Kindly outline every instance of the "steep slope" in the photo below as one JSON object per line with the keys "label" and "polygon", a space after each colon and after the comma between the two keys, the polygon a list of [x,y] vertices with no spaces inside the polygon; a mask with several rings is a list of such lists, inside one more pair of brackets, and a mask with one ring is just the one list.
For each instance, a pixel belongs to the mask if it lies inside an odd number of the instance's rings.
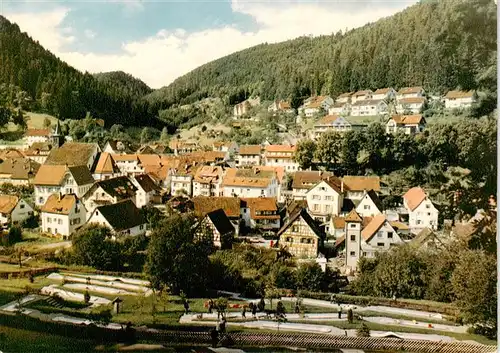
{"label": "steep slope", "polygon": [[28,109],[51,114],[63,118],[83,118],[88,111],[95,117],[104,119],[107,125],[118,123],[125,125],[139,125],[151,126],[155,120],[153,114],[148,113],[148,105],[133,94],[137,89],[119,87],[121,83],[115,83],[111,80],[97,80],[90,74],[80,72],[63,62],[32,39],[26,33],[22,33],[19,27],[0,15],[0,95],[9,97],[10,103],[14,104],[15,97],[21,92],[31,101]]}
{"label": "steep slope", "polygon": [[250,94],[258,94],[264,99],[297,97],[315,93],[337,94],[341,92],[368,88],[372,89],[391,86],[396,88],[413,85],[424,85],[428,91],[436,93],[459,87],[466,89],[476,87],[476,76],[496,63],[496,6],[493,0],[457,0],[423,1],[395,15],[347,32],[314,38],[303,37],[278,44],[264,44],[244,50],[206,64],[179,78],[170,85],[152,93],[146,98],[158,109],[164,109],[176,104],[186,104],[209,96],[222,96],[231,104],[237,103]]}
{"label": "steep slope", "polygon": [[154,91],[148,85],[141,80],[130,75],[122,71],[113,71],[111,72],[97,73],[93,75],[98,81],[105,84],[109,86],[114,86],[117,90],[121,91],[123,95],[129,95],[136,98],[139,98],[148,94]]}

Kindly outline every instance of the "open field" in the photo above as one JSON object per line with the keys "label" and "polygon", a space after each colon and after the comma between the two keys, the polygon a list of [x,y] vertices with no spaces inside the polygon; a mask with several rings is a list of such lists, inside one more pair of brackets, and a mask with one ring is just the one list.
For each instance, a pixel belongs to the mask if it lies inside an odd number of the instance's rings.
{"label": "open field", "polygon": [[[231,129],[228,125],[222,124],[214,124],[206,122],[208,123],[201,124],[193,127],[189,129],[181,129],[178,133],[181,137],[181,139],[193,139],[197,141],[201,145],[209,145],[217,140],[207,136],[206,132],[210,130],[219,131],[223,133],[229,133]],[[205,132],[201,132],[202,126],[206,126],[207,130]]]}
{"label": "open field", "polygon": [[28,128],[36,129],[40,129],[43,128],[43,123],[46,117],[50,120],[52,125],[56,124],[58,119],[50,115],[40,113],[36,113],[28,112],[26,114],[25,112]]}

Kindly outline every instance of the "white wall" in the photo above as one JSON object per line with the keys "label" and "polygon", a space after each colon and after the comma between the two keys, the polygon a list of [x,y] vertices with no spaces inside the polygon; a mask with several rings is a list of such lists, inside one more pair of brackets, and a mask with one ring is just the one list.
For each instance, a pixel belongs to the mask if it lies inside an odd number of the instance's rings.
{"label": "white wall", "polygon": [[30,217],[29,216],[33,214],[33,208],[27,203],[22,199],[20,199],[18,203],[11,213],[11,219],[12,223],[16,224],[17,222],[21,222],[26,219]]}
{"label": "white wall", "polygon": [[362,199],[356,208],[356,212],[363,217],[372,217],[376,215],[381,214],[381,210],[378,209],[376,205],[368,195],[367,193]]}
{"label": "white wall", "polygon": [[341,209],[342,203],[342,196],[325,182],[323,181],[311,189],[307,192],[306,197],[308,208],[311,214],[316,217],[325,217],[333,215],[339,215]]}
{"label": "white wall", "polygon": [[45,233],[49,233],[55,235],[60,234],[66,237],[72,234],[76,229],[84,224],[86,220],[86,211],[81,202],[77,213],[74,205],[68,215],[64,215],[51,213],[41,212],[42,223],[42,231]]}
{"label": "white wall", "polygon": [[173,196],[175,196],[178,190],[184,189],[187,193],[188,197],[193,195],[193,177],[190,175],[172,175],[171,178],[171,188],[170,188],[172,197]]}
{"label": "white wall", "polygon": [[279,185],[274,177],[266,187],[259,187],[237,186],[222,186],[223,192],[223,196],[228,197],[233,197],[233,194],[235,194],[239,197],[247,198],[264,196],[265,197],[278,197],[279,195],[278,191]]}
{"label": "white wall", "polygon": [[427,197],[416,209],[412,211],[408,210],[409,212],[409,225],[412,233],[417,233],[424,228],[428,227],[434,230],[437,230],[439,212]]}
{"label": "white wall", "polygon": [[238,155],[237,158],[237,163],[239,166],[252,165],[260,165],[261,157],[260,155]]}
{"label": "white wall", "polygon": [[132,228],[116,233],[107,220],[103,217],[101,213],[96,209],[92,213],[87,222],[89,224],[98,224],[110,228],[114,233],[113,239],[119,238],[121,236],[136,236],[142,234],[146,232],[146,224],[136,226]]}
{"label": "white wall", "polygon": [[467,108],[471,106],[474,101],[473,97],[464,97],[462,98],[457,98],[453,99],[445,98],[445,108],[449,109],[458,108]]}

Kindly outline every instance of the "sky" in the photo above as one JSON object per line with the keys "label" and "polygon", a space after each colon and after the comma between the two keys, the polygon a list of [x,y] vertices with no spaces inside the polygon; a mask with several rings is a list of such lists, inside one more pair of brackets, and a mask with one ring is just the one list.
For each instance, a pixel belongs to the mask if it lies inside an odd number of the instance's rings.
{"label": "sky", "polygon": [[304,35],[325,35],[358,27],[396,13],[417,2],[417,0],[346,0],[340,1],[304,0],[300,1],[282,0],[111,0],[0,0],[0,13],[57,56],[79,70],[93,73],[120,70],[131,74],[155,89],[166,86],[178,77],[210,61],[264,42],[273,43],[295,38]]}

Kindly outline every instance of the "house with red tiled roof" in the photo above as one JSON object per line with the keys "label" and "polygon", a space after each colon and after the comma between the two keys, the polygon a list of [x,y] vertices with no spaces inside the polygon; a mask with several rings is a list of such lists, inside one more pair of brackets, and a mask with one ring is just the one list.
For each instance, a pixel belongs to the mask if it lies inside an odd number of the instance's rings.
{"label": "house with red tiled roof", "polygon": [[333,99],[329,96],[316,96],[307,99],[304,103],[298,110],[299,114],[303,114],[307,117],[311,117],[318,113],[322,110],[327,112],[334,103]]}
{"label": "house with red tiled roof", "polygon": [[471,108],[472,104],[476,102],[477,98],[475,92],[471,90],[469,91],[463,91],[454,90],[447,92],[444,98],[445,108],[450,109]]}
{"label": "house with red tiled roof", "polygon": [[423,97],[425,93],[424,89],[420,86],[416,86],[412,87],[404,87],[399,90],[396,95],[397,100],[403,99],[406,98],[418,98]]}
{"label": "house with red tiled roof", "polygon": [[407,209],[409,216],[409,225],[412,233],[417,234],[425,228],[429,228],[432,230],[437,230],[438,222],[439,212],[423,189],[419,187],[414,187],[407,191],[403,196],[403,206]]}
{"label": "house with red tiled roof", "polygon": [[242,197],[278,197],[280,186],[277,174],[274,170],[267,170],[263,168],[255,167],[243,169],[228,168],[222,182],[223,195],[227,197],[237,196]]}
{"label": "house with red tiled roof", "polygon": [[408,135],[422,132],[425,128],[426,124],[425,118],[420,114],[416,114],[412,115],[393,115],[386,124],[386,133],[395,133],[401,131]]}
{"label": "house with red tiled roof", "polygon": [[261,165],[261,159],[262,145],[242,145],[239,149],[237,158],[235,162],[237,166]]}
{"label": "house with red tiled roof", "polygon": [[295,161],[295,155],[296,145],[269,145],[265,147],[264,157],[266,166],[272,166],[283,167],[286,172],[294,172],[300,169],[298,162]]}
{"label": "house with red tiled roof", "polygon": [[372,98],[376,100],[382,100],[390,98],[395,98],[396,96],[396,91],[392,88],[388,87],[390,88],[384,88],[378,89],[373,93]]}
{"label": "house with red tiled roof", "polygon": [[193,196],[221,196],[221,186],[224,174],[224,169],[220,166],[201,166],[196,172],[194,176],[193,183]]}
{"label": "house with red tiled roof", "polygon": [[344,176],[342,179],[341,189],[344,194],[344,197],[353,200],[361,200],[364,196],[366,191],[374,190],[376,193],[380,192],[380,178],[377,176]]}
{"label": "house with red tiled roof", "polygon": [[358,102],[372,99],[373,92],[370,90],[362,90],[355,92],[351,97],[351,104],[354,104]]}
{"label": "house with red tiled roof", "polygon": [[354,209],[345,219],[345,263],[347,272],[354,273],[357,269],[359,259],[363,257],[374,258],[376,253],[389,250],[392,246],[403,243],[403,241],[395,229],[383,214],[379,214],[370,219],[368,223],[364,223],[362,218]]}
{"label": "house with red tiled roof", "polygon": [[257,228],[263,230],[272,230],[276,231],[280,229],[280,216],[278,213],[277,198],[273,197],[260,197],[256,198],[241,198],[241,215],[242,219],[245,223],[245,226],[252,229]]}
{"label": "house with red tiled roof", "polygon": [[306,198],[307,191],[313,187],[321,181],[329,178],[333,176],[333,173],[325,171],[298,171],[293,174],[292,190],[293,194],[293,200],[305,200]]}
{"label": "house with red tiled roof", "polygon": [[103,180],[113,178],[121,175],[121,171],[116,164],[111,154],[106,152],[101,152],[98,156],[91,170],[93,176],[95,180]]}
{"label": "house with red tiled roof", "polygon": [[341,133],[348,131],[355,130],[360,130],[366,127],[366,124],[352,122],[346,117],[334,115],[327,115],[319,120],[314,126],[314,128],[312,131],[312,138],[317,139],[326,132],[331,131],[335,131]]}
{"label": "house with red tiled roof", "polygon": [[16,225],[33,215],[33,208],[23,199],[13,195],[0,195],[0,226],[6,226],[11,224]]}
{"label": "house with red tiled roof", "polygon": [[62,238],[67,239],[75,231],[85,223],[87,215],[86,210],[84,206],[75,194],[67,194],[63,195],[59,193],[50,195],[41,209],[42,232],[62,237]]}
{"label": "house with red tiled roof", "polygon": [[339,215],[342,207],[343,197],[341,190],[340,179],[332,177],[321,181],[307,191],[306,198],[309,212],[313,218],[322,222],[328,220],[333,216]]}
{"label": "house with red tiled roof", "polygon": [[283,100],[277,101],[279,100],[275,100],[268,108],[268,111],[276,113],[276,112],[293,113],[294,110],[292,108],[289,102]]}

